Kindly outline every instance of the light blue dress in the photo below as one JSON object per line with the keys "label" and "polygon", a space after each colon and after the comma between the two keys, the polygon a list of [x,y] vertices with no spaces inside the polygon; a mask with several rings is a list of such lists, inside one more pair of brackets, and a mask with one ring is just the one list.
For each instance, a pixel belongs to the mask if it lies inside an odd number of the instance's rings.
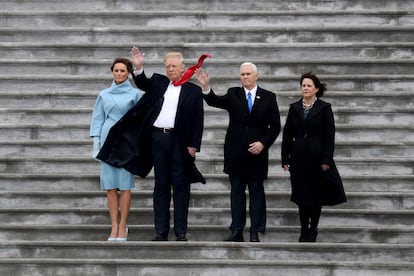
{"label": "light blue dress", "polygon": [[[142,94],[140,90],[133,87],[128,79],[126,81],[118,85],[113,81],[110,87],[101,91],[97,97],[93,111],[90,128],[90,136],[93,137],[99,136],[99,146],[102,147],[111,127],[130,109],[136,104],[141,97]],[[101,161],[100,183],[102,190],[118,189],[121,190],[129,190],[135,187],[134,176],[129,172],[123,168],[118,168]]]}

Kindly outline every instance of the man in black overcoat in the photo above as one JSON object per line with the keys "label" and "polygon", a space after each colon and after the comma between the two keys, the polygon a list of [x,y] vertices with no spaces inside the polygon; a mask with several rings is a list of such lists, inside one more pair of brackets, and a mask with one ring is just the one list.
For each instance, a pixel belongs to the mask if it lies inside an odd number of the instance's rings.
{"label": "man in black overcoat", "polygon": [[190,182],[206,182],[194,165],[195,155],[200,149],[203,130],[203,121],[204,115],[202,94],[200,86],[188,82],[178,85],[174,85],[182,76],[185,70],[182,54],[177,52],[167,53],[164,60],[166,75],[154,74],[149,79],[143,71],[144,55],[135,46],[131,52],[133,63],[135,67],[133,75],[136,86],[146,92],[140,101],[112,128],[108,137],[97,158],[113,165],[123,167],[135,174],[142,177],[147,176],[150,170],[154,167],[155,184],[153,197],[155,233],[153,241],[167,241],[170,228],[170,218],[171,186],[173,191],[174,217],[174,230],[177,241],[186,241],[188,211],[190,195]]}
{"label": "man in black overcoat", "polygon": [[227,94],[222,96],[216,95],[210,87],[208,74],[200,69],[196,72],[196,76],[203,88],[203,96],[208,105],[227,110],[229,117],[229,122],[224,145],[224,172],[228,174],[231,185],[231,207],[232,221],[230,227],[231,233],[224,241],[244,241],[243,232],[246,222],[246,186],[248,187],[250,200],[249,209],[251,222],[250,233],[250,242],[260,242],[258,233],[264,233],[266,225],[266,206],[264,188],[264,181],[268,175],[268,150],[279,134],[281,128],[279,111],[275,94],[262,88],[257,85],[258,73],[256,65],[247,61],[240,66],[240,76],[242,87],[235,87],[228,89]]}

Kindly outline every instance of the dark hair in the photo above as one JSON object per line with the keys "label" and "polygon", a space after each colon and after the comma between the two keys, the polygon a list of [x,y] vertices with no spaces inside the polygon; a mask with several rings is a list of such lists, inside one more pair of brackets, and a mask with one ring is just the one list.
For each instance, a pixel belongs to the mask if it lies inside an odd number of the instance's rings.
{"label": "dark hair", "polygon": [[118,63],[122,63],[123,64],[127,67],[127,70],[130,74],[133,70],[133,66],[132,63],[129,59],[123,58],[116,58],[112,64],[110,68],[111,70],[112,71],[113,71],[114,65]]}
{"label": "dark hair", "polygon": [[315,87],[319,89],[317,93],[316,92],[316,97],[320,98],[321,97],[323,96],[325,91],[327,90],[326,85],[325,83],[321,83],[319,79],[316,75],[311,72],[307,72],[302,75],[300,81],[300,85],[302,86],[303,79],[307,78],[312,80],[315,86]]}

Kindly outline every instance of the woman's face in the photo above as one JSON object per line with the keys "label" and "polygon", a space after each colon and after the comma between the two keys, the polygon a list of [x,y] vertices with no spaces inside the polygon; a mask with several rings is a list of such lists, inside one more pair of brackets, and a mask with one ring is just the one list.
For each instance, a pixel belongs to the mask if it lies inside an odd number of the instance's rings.
{"label": "woman's face", "polygon": [[119,84],[127,80],[129,73],[125,64],[121,63],[116,63],[113,68],[112,74],[113,72],[113,77],[116,83]]}
{"label": "woman's face", "polygon": [[308,78],[304,78],[302,82],[301,91],[302,89],[302,94],[303,98],[312,99],[314,98],[319,89],[315,87],[313,80]]}

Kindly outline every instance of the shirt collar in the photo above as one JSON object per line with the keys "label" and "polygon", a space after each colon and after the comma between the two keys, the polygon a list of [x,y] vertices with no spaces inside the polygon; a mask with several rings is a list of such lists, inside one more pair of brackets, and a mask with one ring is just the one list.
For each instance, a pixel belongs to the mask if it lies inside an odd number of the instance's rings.
{"label": "shirt collar", "polygon": [[249,91],[251,93],[253,98],[256,96],[257,86],[257,84],[253,89],[249,90],[247,88],[243,87],[245,92],[246,97],[247,99],[247,95]]}

